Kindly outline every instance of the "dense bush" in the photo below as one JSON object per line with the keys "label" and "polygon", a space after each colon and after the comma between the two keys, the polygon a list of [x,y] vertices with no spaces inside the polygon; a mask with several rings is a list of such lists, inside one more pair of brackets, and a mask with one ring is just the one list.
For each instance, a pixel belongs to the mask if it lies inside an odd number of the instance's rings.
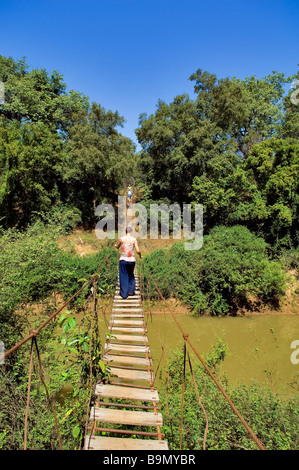
{"label": "dense bush", "polygon": [[[89,402],[91,363],[93,385],[102,375],[100,356],[101,352],[101,345],[97,329],[91,329],[92,313],[90,309],[85,311],[83,316],[74,315],[75,310],[65,312],[41,331],[37,338],[38,347],[40,352],[44,376],[51,402],[54,407],[63,450],[80,448],[85,427],[87,406]],[[29,360],[30,342],[28,342],[6,359],[5,365],[0,367],[0,390],[1,396],[0,423],[0,450],[19,450],[24,448],[24,420],[29,372]],[[30,401],[28,423],[27,448],[31,450],[59,450],[59,443],[52,409],[49,405],[46,391],[41,379],[37,356],[34,350],[33,361],[33,371],[30,392]],[[41,314],[35,321],[31,318],[31,327],[39,326],[41,322]]]}
{"label": "dense bush", "polygon": [[8,336],[8,329],[10,325],[14,330],[17,318],[14,314],[15,310],[33,301],[40,301],[54,292],[59,293],[66,299],[72,295],[81,287],[84,280],[88,280],[97,271],[108,255],[110,255],[107,263],[103,266],[99,280],[99,287],[106,291],[116,284],[117,272],[115,268],[116,260],[116,251],[109,245],[94,255],[82,258],[66,252],[59,248],[57,242],[62,230],[54,224],[45,225],[39,222],[32,226],[25,233],[14,230],[5,231],[0,238],[0,274],[1,280],[0,303],[0,332]]}
{"label": "dense bush", "polygon": [[[147,268],[157,283],[162,293],[166,297],[174,296],[186,302],[196,314],[207,312],[214,314],[225,314],[233,311],[241,307],[250,307],[253,301],[277,303],[285,290],[285,278],[280,263],[268,260],[265,241],[257,237],[244,227],[240,226],[232,227],[216,227],[204,240],[202,248],[197,251],[185,251],[183,243],[176,243],[166,251],[159,250],[147,256],[145,262]],[[148,283],[148,276],[145,270],[145,283]]]}
{"label": "dense bush", "polygon": [[297,274],[297,278],[299,274],[299,247],[295,248],[297,249],[283,250],[282,251],[279,258],[281,263],[286,270],[296,270]]}
{"label": "dense bush", "polygon": [[[0,274],[1,280],[0,303],[0,339],[4,342],[6,351],[27,334],[28,327],[33,328],[40,325],[44,315],[48,316],[56,310],[57,306],[52,299],[52,293],[59,293],[65,301],[76,292],[103,265],[98,277],[98,293],[109,293],[116,283],[117,276],[116,263],[116,250],[109,244],[95,254],[83,258],[59,248],[58,239],[67,229],[68,223],[62,227],[55,221],[47,224],[37,223],[22,232],[15,230],[7,230],[0,236]],[[47,325],[38,336],[38,344],[42,354],[44,371],[50,394],[54,398],[64,449],[72,449],[78,446],[86,417],[85,405],[88,401],[90,365],[89,361],[90,327],[90,311],[86,310],[87,302],[92,294],[91,289],[85,288],[68,307],[74,312],[85,311],[79,326],[71,311],[67,326],[59,324],[59,319]],[[0,388],[2,403],[0,415],[0,449],[20,449],[23,445],[24,410],[26,405],[29,360],[28,356],[29,342],[5,359],[5,366],[1,367]],[[57,437],[51,410],[47,403],[47,397],[39,376],[37,360],[35,356],[32,382],[31,386],[28,446],[32,449],[58,449]],[[91,356],[94,360],[93,369],[95,374],[99,369],[100,339],[93,330],[93,348]],[[72,392],[64,404],[57,403],[56,396],[64,384],[72,386]],[[26,322],[27,315],[31,313],[30,304],[38,301],[40,310],[37,316],[30,316],[30,326]],[[66,329],[71,324],[71,333]]]}

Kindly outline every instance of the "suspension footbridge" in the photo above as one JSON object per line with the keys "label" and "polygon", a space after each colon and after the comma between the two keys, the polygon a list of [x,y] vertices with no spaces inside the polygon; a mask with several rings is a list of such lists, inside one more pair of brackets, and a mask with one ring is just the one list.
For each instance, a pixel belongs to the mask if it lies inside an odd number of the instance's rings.
{"label": "suspension footbridge", "polygon": [[[154,382],[154,376],[153,365],[140,291],[139,281],[137,278],[135,295],[122,299],[119,292],[119,282],[116,288],[109,328],[109,334],[106,338],[103,359],[109,369],[111,377],[110,383],[100,383],[96,385],[94,392],[96,400],[90,414],[91,434],[87,435],[85,441],[85,449],[92,450],[168,450],[168,442],[162,439],[161,426],[163,426],[163,418],[158,408],[159,396],[157,389],[153,386]],[[124,426],[127,428],[100,428],[99,423]],[[122,437],[108,437],[94,434],[118,433]],[[146,427],[150,430],[144,431],[140,429]],[[137,269],[134,276],[137,277]]]}
{"label": "suspension footbridge", "polygon": [[[90,381],[90,396],[82,449],[87,450],[144,450],[169,451],[169,443],[163,432],[163,419],[158,391],[155,385],[154,366],[149,341],[141,291],[137,271],[134,271],[137,279],[135,295],[124,300],[120,296],[118,282],[115,289],[109,327],[105,340],[102,357],[108,373],[95,385]],[[47,388],[37,341],[39,333],[85,289],[93,285],[95,287],[103,267],[107,265],[110,255],[108,255],[97,271],[85,284],[38,327],[2,355],[1,360],[12,354],[18,349],[30,343],[28,383],[24,425],[24,449],[27,449],[28,426],[33,357],[35,350],[38,358],[41,380],[45,388],[48,401],[53,413],[59,447],[63,451],[63,445],[53,403]],[[202,403],[192,366],[189,352],[193,352],[194,356],[201,364],[235,414],[239,418],[251,439],[260,450],[265,450],[264,445],[253,431],[197,350],[160,291],[159,287],[142,259],[141,265],[157,292],[158,296],[173,318],[182,335],[184,346],[184,372],[187,361],[189,364],[195,392],[206,421],[202,447],[205,451],[208,431],[208,417]],[[182,447],[182,435],[184,416],[183,408],[185,387],[185,377],[183,373],[182,378],[182,403],[180,433],[180,450]]]}

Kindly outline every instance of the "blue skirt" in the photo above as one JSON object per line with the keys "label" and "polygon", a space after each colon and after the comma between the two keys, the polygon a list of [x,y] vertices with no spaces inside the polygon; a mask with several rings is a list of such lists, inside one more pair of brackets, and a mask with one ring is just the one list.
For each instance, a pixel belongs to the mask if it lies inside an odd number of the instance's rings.
{"label": "blue skirt", "polygon": [[135,279],[134,272],[135,262],[131,262],[123,260],[119,260],[119,274],[120,290],[120,294],[123,299],[125,299],[129,296],[134,295],[135,291]]}

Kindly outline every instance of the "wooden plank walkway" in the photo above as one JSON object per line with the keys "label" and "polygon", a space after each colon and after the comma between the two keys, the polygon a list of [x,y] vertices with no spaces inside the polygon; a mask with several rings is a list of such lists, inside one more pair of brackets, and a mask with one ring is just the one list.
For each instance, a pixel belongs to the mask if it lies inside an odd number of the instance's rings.
{"label": "wooden plank walkway", "polygon": [[84,450],[168,450],[168,443],[161,431],[163,424],[162,414],[158,412],[159,397],[157,389],[153,386],[154,380],[153,367],[147,332],[136,269],[135,268],[136,288],[135,295],[123,300],[119,294],[119,283],[117,284],[109,327],[109,336],[107,335],[104,349],[103,360],[110,369],[110,383],[100,383],[96,385],[94,393],[95,397],[95,404],[90,411],[89,433],[85,439]]}

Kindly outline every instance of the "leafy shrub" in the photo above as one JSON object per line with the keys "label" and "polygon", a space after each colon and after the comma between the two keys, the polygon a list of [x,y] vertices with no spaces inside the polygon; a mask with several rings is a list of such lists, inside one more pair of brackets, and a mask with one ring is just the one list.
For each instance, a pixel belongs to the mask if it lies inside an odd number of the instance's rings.
{"label": "leafy shrub", "polygon": [[297,271],[297,277],[299,274],[299,247],[295,248],[297,249],[283,250],[282,251],[279,258],[281,262],[285,269],[289,270],[294,269]]}
{"label": "leafy shrub", "polygon": [[[94,273],[102,266],[99,277],[98,282],[99,289],[103,292],[109,293],[115,286],[117,279],[116,257],[117,255],[116,250],[111,246],[101,250],[94,255],[83,257],[75,256],[71,254],[60,251],[59,256],[60,262],[63,267],[59,281],[58,286],[59,291],[63,292],[65,297],[67,298],[73,295],[81,286],[85,281],[89,280]],[[108,258],[107,263],[103,264],[107,256]]]}
{"label": "leafy shrub", "polygon": [[[267,450],[297,450],[299,443],[298,424],[299,402],[297,398],[285,399],[273,394],[271,391],[256,384],[233,386],[226,382],[225,388],[228,395],[236,407]],[[256,445],[213,381],[198,362],[194,362],[192,366],[201,400],[209,421],[206,445],[206,450],[253,450],[257,449]],[[183,354],[177,350],[174,358],[169,364],[169,377],[161,374],[160,398],[163,405],[162,411],[164,418],[163,430],[171,448],[178,451],[180,444],[183,362]],[[202,450],[203,440],[206,425],[206,421],[198,400],[189,368],[187,363],[184,401],[182,450]],[[224,357],[223,352],[223,344],[221,343],[215,346],[214,352],[206,358],[206,363],[210,365],[214,374],[218,376],[218,368]]]}
{"label": "leafy shrub", "polygon": [[[252,306],[252,298],[257,299],[261,302],[278,302],[285,291],[285,278],[280,263],[269,260],[266,251],[266,245],[263,239],[257,237],[243,226],[235,226],[231,227],[216,227],[204,239],[202,248],[197,251],[185,251],[183,243],[177,243],[165,252],[160,251],[152,253],[145,258],[146,267],[152,275],[165,297],[175,296],[188,304],[194,312],[198,314],[208,311],[214,314],[224,314],[235,311],[238,307]],[[148,276],[145,271],[145,283],[148,283]]]}
{"label": "leafy shrub", "polygon": [[[94,384],[102,376],[100,359],[101,349],[100,339],[95,328],[91,329],[92,315],[91,311],[86,311],[84,315],[76,318],[71,311],[67,311],[41,331],[37,338],[38,347],[40,351],[45,380],[51,401],[54,407],[63,450],[79,449],[82,443],[86,419],[86,407],[89,402],[91,373],[90,367],[92,363],[92,380]],[[29,342],[13,354],[14,361],[13,365],[6,361],[4,366],[0,368],[0,391],[2,399],[2,404],[0,412],[0,450],[19,450],[23,448],[24,426],[24,413],[26,406],[26,402],[29,368],[29,361],[28,352],[31,344]],[[30,411],[28,419],[28,450],[59,450],[59,443],[52,409],[49,405],[44,385],[41,380],[37,357],[34,353],[33,360],[33,371],[30,392]],[[91,346],[91,357],[88,353]],[[40,323],[40,319],[35,322]]]}

